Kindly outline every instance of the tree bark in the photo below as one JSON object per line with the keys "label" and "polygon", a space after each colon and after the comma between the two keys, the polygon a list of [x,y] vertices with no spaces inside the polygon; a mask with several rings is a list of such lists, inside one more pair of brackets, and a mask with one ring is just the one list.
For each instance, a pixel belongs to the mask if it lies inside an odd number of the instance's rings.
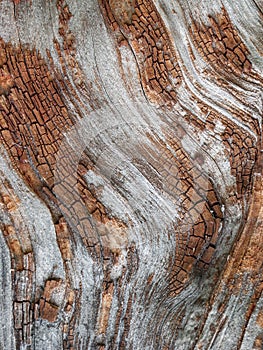
{"label": "tree bark", "polygon": [[263,46],[262,23],[263,9],[261,0],[220,1],[116,0],[52,1],[0,0],[0,47],[0,220],[0,280],[1,286],[0,349],[174,349],[178,350],[225,349],[263,349],[262,249],[263,245],[262,120]]}

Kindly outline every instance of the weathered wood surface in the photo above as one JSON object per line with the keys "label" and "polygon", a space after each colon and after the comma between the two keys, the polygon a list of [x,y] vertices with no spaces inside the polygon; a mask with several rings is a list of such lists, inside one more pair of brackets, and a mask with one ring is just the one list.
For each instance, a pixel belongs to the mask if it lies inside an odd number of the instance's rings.
{"label": "weathered wood surface", "polygon": [[1,290],[0,349],[190,349],[263,349],[262,251],[263,245],[262,213],[262,158],[263,8],[260,0],[221,1],[115,0],[56,1],[32,0],[0,0],[0,132],[1,144],[0,173],[1,224],[0,247]]}

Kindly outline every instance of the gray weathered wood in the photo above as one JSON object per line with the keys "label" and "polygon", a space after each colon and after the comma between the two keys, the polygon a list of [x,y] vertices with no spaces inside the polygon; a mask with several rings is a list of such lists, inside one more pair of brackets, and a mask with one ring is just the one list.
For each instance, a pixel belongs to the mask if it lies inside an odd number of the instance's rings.
{"label": "gray weathered wood", "polygon": [[184,1],[152,0],[19,1],[1,0],[0,5],[0,175],[0,273],[1,294],[0,349],[175,349],[179,350],[202,349],[263,349],[262,276],[262,216],[262,89],[263,9],[261,1]]}

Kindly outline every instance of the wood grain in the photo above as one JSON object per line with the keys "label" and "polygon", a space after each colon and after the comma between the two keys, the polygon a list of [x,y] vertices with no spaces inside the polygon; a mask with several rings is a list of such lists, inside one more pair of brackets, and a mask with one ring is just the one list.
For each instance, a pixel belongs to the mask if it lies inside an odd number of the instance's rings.
{"label": "wood grain", "polygon": [[1,20],[0,29],[0,174],[0,253],[2,262],[0,280],[3,287],[0,302],[3,315],[0,330],[0,348],[9,349],[260,349],[262,345],[262,123],[262,39],[261,32],[262,10],[256,1],[240,1],[238,6],[226,0],[210,2],[152,0],[98,1],[19,1],[1,0],[0,5]]}

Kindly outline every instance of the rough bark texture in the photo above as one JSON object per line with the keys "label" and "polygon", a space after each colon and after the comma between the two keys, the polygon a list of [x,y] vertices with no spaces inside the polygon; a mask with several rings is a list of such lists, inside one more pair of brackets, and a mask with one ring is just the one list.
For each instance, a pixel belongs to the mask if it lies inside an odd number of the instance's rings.
{"label": "rough bark texture", "polygon": [[0,0],[0,172],[1,176],[0,187],[0,282],[1,286],[0,349],[176,349],[180,350],[225,349],[263,349],[262,251],[263,247],[262,165],[263,6],[260,0],[185,1],[149,0],[57,0]]}

